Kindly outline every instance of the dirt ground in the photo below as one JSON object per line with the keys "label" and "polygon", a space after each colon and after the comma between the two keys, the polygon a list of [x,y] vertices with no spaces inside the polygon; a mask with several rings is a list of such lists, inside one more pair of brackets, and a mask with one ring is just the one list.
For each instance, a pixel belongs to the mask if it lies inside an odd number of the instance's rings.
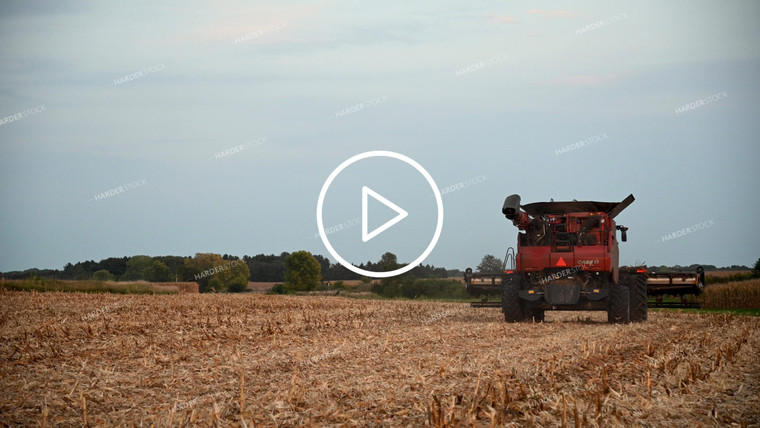
{"label": "dirt ground", "polygon": [[339,297],[247,295],[126,295],[0,292],[0,425],[21,426],[295,426],[447,426],[760,426],[760,318],[721,315],[702,315],[660,311],[650,313],[649,322],[629,325],[607,325],[605,313],[548,312],[545,324],[505,324],[499,309],[476,309],[460,303],[357,300]]}

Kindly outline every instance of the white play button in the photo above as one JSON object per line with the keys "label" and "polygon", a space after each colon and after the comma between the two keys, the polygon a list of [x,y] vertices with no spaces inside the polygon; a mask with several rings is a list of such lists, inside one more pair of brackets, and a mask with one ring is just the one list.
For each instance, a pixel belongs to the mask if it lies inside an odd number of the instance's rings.
{"label": "white play button", "polygon": [[[322,186],[317,200],[316,217],[319,235],[325,247],[341,266],[359,275],[374,278],[387,278],[404,274],[422,263],[432,252],[441,234],[444,214],[442,199],[439,187],[428,172],[416,161],[402,154],[388,151],[367,151],[350,157],[337,166],[329,175]],[[397,233],[395,237],[388,236],[373,242],[367,242],[409,216],[406,211],[366,186],[362,188],[362,243],[354,233],[336,235],[335,242],[345,246],[352,246],[347,249],[351,256],[348,260],[343,256],[335,249],[328,236],[324,221],[325,200],[332,183],[337,180],[343,189],[351,189],[350,195],[342,195],[349,200],[329,210],[333,217],[336,213],[345,216],[345,206],[355,206],[356,188],[366,184],[375,186],[388,185],[381,177],[390,171],[402,172],[409,176],[404,181],[404,203],[413,204],[417,202],[414,209],[415,215],[410,217],[409,221],[425,222],[436,217],[431,214],[431,204],[423,203],[429,200],[424,197],[428,186],[434,195],[437,218],[431,240],[417,258],[396,269],[385,271],[374,271],[361,268],[350,260],[358,257],[368,261],[367,255],[359,256],[355,254],[381,254],[390,250],[407,252],[412,255],[416,251],[415,242],[409,242],[415,237],[409,233],[430,229],[418,224],[403,224],[398,230],[405,229],[404,233]],[[381,226],[369,232],[368,205],[370,196],[396,213],[395,217]],[[387,211],[373,202],[373,216],[376,220],[373,227],[394,214],[378,214],[378,210]],[[348,177],[338,178],[341,172],[362,162],[367,166],[353,169],[354,173]],[[377,160],[390,163],[391,169],[370,170],[377,167]],[[417,171],[424,179],[427,185],[412,174],[407,174],[407,165]],[[409,193],[423,191],[414,201]],[[359,177],[355,173],[359,169],[366,174],[366,178]],[[342,227],[344,223],[333,223]],[[403,259],[412,258],[405,254]],[[398,162],[405,164],[399,168]],[[420,216],[420,209],[425,210]]]}
{"label": "white play button", "polygon": [[[368,187],[363,185],[362,190],[362,241],[366,242],[394,225],[409,215],[406,211]],[[395,211],[397,214],[394,218],[388,221],[379,227],[368,233],[368,195]]]}

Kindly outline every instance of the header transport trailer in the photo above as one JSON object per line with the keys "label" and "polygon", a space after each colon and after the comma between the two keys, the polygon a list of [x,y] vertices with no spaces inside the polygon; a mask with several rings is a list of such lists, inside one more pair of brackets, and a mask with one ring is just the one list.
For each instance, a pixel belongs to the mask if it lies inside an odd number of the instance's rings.
{"label": "header transport trailer", "polygon": [[[703,267],[698,266],[695,273],[648,273],[647,284],[647,295],[654,298],[654,302],[650,302],[651,306],[658,307],[699,307],[699,303],[687,300],[687,296],[691,295],[698,296],[703,292],[705,285],[705,275]],[[665,295],[679,298],[680,301],[664,300]]]}
{"label": "header transport trailer", "polygon": [[628,228],[615,223],[615,218],[636,199],[631,194],[620,203],[591,201],[543,202],[520,205],[520,195],[507,196],[501,213],[519,229],[515,267],[500,273],[473,273],[471,268],[466,269],[465,280],[468,292],[474,295],[491,294],[495,291],[502,295],[501,308],[507,322],[542,321],[546,310],[602,310],[607,312],[609,323],[641,322],[647,320],[647,273],[645,267],[620,269],[617,231],[621,231],[621,241],[626,241]]}
{"label": "header transport trailer", "polygon": [[[649,271],[645,266],[637,267],[619,267],[624,274],[639,273],[646,273],[648,307],[673,308],[700,308],[700,302],[688,299],[688,296],[700,296],[705,287],[705,275],[703,267],[698,266],[694,273],[679,272],[675,273],[657,273]],[[473,274],[472,269],[468,268],[465,273],[466,290],[471,295],[475,297],[487,296],[483,301],[470,303],[474,307],[501,307],[501,302],[488,301],[488,296],[501,296],[503,291],[502,286],[504,275],[500,273]],[[515,270],[513,249],[510,247],[505,258],[503,273],[512,274]],[[512,261],[510,266],[508,261]]]}

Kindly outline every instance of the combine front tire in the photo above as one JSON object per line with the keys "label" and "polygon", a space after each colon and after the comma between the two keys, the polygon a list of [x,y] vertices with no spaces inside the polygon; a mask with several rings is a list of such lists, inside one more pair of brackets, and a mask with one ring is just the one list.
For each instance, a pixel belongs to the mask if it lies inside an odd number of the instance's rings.
{"label": "combine front tire", "polygon": [[519,297],[520,285],[520,280],[516,277],[509,277],[503,285],[502,304],[502,311],[504,314],[506,322],[519,322],[525,320],[526,317],[524,303]]}
{"label": "combine front tire", "polygon": [[642,322],[647,320],[648,305],[647,304],[647,280],[645,275],[638,274],[634,274],[627,277],[625,284],[629,289],[630,313],[630,322]]}
{"label": "combine front tire", "polygon": [[630,323],[629,301],[629,288],[624,286],[611,284],[608,300],[608,323]]}

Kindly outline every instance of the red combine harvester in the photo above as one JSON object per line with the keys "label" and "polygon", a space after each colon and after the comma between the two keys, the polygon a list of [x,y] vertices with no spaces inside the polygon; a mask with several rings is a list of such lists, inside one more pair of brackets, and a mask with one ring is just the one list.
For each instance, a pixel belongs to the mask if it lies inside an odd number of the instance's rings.
{"label": "red combine harvester", "polygon": [[[647,272],[645,267],[620,269],[617,232],[621,230],[621,240],[625,242],[627,228],[615,223],[615,217],[635,200],[632,194],[620,203],[589,201],[543,202],[520,205],[520,195],[510,195],[504,202],[502,213],[521,231],[518,235],[518,250],[515,257],[516,267],[497,274],[473,273],[471,268],[466,269],[465,280],[468,292],[473,295],[501,293],[501,307],[507,322],[542,321],[546,310],[607,310],[609,323],[641,322],[647,320]],[[486,303],[480,306],[492,306]]]}

